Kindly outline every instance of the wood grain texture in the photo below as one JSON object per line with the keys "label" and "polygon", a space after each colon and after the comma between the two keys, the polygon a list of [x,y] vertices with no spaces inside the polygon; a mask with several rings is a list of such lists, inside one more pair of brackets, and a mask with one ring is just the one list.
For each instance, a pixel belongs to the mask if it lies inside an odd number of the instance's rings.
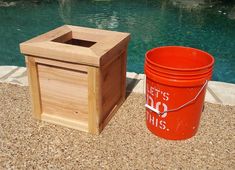
{"label": "wood grain texture", "polygon": [[86,123],[88,122],[88,106],[87,73],[64,69],[41,64],[38,64],[38,71],[40,88],[41,92],[42,112],[46,114],[55,116],[73,121],[78,121]]}
{"label": "wood grain texture", "polygon": [[121,69],[122,67],[121,62],[122,64],[122,59],[119,57],[109,65],[107,67],[103,68],[102,69],[102,73],[101,77],[102,81],[102,111],[101,120],[104,120],[108,115],[112,109],[117,103],[117,102],[120,98],[122,94],[121,90],[122,86],[121,84],[122,82],[122,77],[121,79],[122,73]]}
{"label": "wood grain texture", "polygon": [[101,100],[100,75],[100,68],[90,67],[88,69],[88,104],[89,108],[88,117],[88,122],[89,132],[93,134],[99,134],[100,113],[101,113]]}
{"label": "wood grain texture", "polygon": [[87,122],[82,121],[80,120],[76,120],[70,119],[66,117],[62,117],[55,115],[48,114],[46,113],[42,113],[41,120],[51,123],[67,127],[75,129],[86,132],[88,132],[88,126]]}
{"label": "wood grain texture", "polygon": [[29,86],[30,88],[30,92],[32,100],[32,111],[33,117],[37,119],[41,119],[41,115],[42,111],[41,106],[41,99],[40,101],[41,96],[39,82],[38,76],[37,65],[35,62],[34,58],[29,56],[26,56],[27,60],[26,58],[27,71],[29,76],[28,77]]}
{"label": "wood grain texture", "polygon": [[74,70],[82,72],[86,72],[88,71],[87,67],[88,68],[87,66],[81,64],[77,64],[66,62],[65,62],[54,60],[47,59],[43,58],[38,58],[36,57],[34,58],[35,62],[36,62],[40,64],[48,65],[52,66],[57,67],[65,68],[69,70]]}
{"label": "wood grain texture", "polygon": [[57,42],[48,41],[46,42],[39,42],[30,44],[26,44],[21,47],[22,50],[27,54],[32,54],[36,56],[49,59],[62,61],[88,65],[99,66],[100,58],[100,57],[96,55],[96,53],[91,50],[92,49],[86,47],[76,46],[68,44],[59,43]]}

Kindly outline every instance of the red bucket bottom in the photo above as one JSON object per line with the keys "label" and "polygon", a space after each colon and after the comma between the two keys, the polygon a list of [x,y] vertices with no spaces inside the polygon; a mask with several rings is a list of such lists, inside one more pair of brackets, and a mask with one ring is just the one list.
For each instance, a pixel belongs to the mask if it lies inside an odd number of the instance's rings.
{"label": "red bucket bottom", "polygon": [[[154,112],[147,108],[146,111],[146,121],[147,127],[151,132],[160,137],[167,139],[176,140],[180,140],[189,138],[195,135],[198,129],[199,124],[204,101],[205,94],[206,90],[205,86],[195,101],[184,107],[176,111],[171,112],[167,112],[161,115]],[[187,102],[193,99],[198,93],[203,86],[204,85],[193,87],[182,87],[170,86],[162,84],[157,83],[148,78],[147,77],[146,84],[146,100],[148,105],[151,106],[161,112],[172,109],[177,108]]]}

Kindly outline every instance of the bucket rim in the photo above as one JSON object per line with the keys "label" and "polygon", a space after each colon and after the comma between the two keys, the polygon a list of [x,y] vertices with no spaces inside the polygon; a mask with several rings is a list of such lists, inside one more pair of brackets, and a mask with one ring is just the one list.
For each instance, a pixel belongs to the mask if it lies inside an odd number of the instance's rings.
{"label": "bucket rim", "polygon": [[[199,49],[191,47],[181,46],[159,46],[161,47],[156,47],[151,49],[146,52],[145,57],[147,61],[148,62],[152,65],[162,68],[170,70],[179,71],[194,71],[201,70],[211,67],[213,67],[215,61],[213,56],[209,53]],[[165,49],[168,48],[174,48],[189,49],[200,52],[200,53],[204,53],[205,54],[211,58],[211,63],[205,66],[200,67],[196,68],[177,68],[164,66],[153,62],[148,58],[148,54],[158,49]]]}
{"label": "bucket rim", "polygon": [[169,75],[184,76],[193,76],[206,74],[212,71],[213,71],[213,67],[209,67],[205,69],[197,70],[169,70],[168,68],[167,73],[166,73],[165,68],[157,67],[159,68],[153,67],[155,66],[151,64],[147,64],[150,62],[146,60],[145,62],[145,66],[144,67],[148,68],[157,73],[168,74]]}
{"label": "bucket rim", "polygon": [[148,67],[145,67],[145,71],[147,71],[151,73],[152,74],[162,77],[170,79],[174,79],[174,81],[181,80],[195,80],[203,78],[208,77],[208,76],[213,74],[213,70],[211,70],[205,73],[192,75],[184,75],[170,74],[157,71],[157,72]]}
{"label": "bucket rim", "polygon": [[160,76],[152,73],[148,70],[145,70],[146,78],[147,79],[149,79],[154,82],[159,84],[163,84],[167,86],[182,87],[195,87],[200,86],[206,82],[204,81],[208,81],[211,80],[211,75],[209,74],[203,78],[204,77],[193,79],[177,79],[166,77]]}

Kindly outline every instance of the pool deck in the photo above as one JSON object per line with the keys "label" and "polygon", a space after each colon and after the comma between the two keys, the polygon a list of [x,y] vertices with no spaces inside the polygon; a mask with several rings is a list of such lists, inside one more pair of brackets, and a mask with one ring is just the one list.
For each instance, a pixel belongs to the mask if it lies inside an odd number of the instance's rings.
{"label": "pool deck", "polygon": [[[226,105],[235,106],[235,84],[214,81],[210,81],[208,85],[207,90],[205,101],[210,103]],[[21,85],[22,86],[27,86],[28,84],[27,71],[25,67],[9,66],[0,66],[0,82],[2,82]],[[139,74],[132,72],[127,72],[127,82],[126,84],[127,88],[127,92],[132,93],[132,92],[137,93],[144,94],[145,90],[145,75],[143,74]]]}

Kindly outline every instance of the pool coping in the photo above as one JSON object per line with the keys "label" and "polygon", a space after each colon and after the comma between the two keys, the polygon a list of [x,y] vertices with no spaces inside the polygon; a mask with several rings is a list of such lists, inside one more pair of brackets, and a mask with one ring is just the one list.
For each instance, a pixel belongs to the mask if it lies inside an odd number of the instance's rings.
{"label": "pool coping", "polygon": [[[208,83],[207,90],[205,101],[207,102],[215,104],[219,104],[226,105],[235,106],[235,84],[222,82],[215,81],[211,81]],[[15,84],[22,86],[28,86],[28,84],[27,71],[25,67],[11,66],[0,66],[0,82],[4,83],[8,83]],[[140,74],[133,72],[127,72],[126,77],[126,88],[128,93],[136,93],[145,94],[145,74]]]}

